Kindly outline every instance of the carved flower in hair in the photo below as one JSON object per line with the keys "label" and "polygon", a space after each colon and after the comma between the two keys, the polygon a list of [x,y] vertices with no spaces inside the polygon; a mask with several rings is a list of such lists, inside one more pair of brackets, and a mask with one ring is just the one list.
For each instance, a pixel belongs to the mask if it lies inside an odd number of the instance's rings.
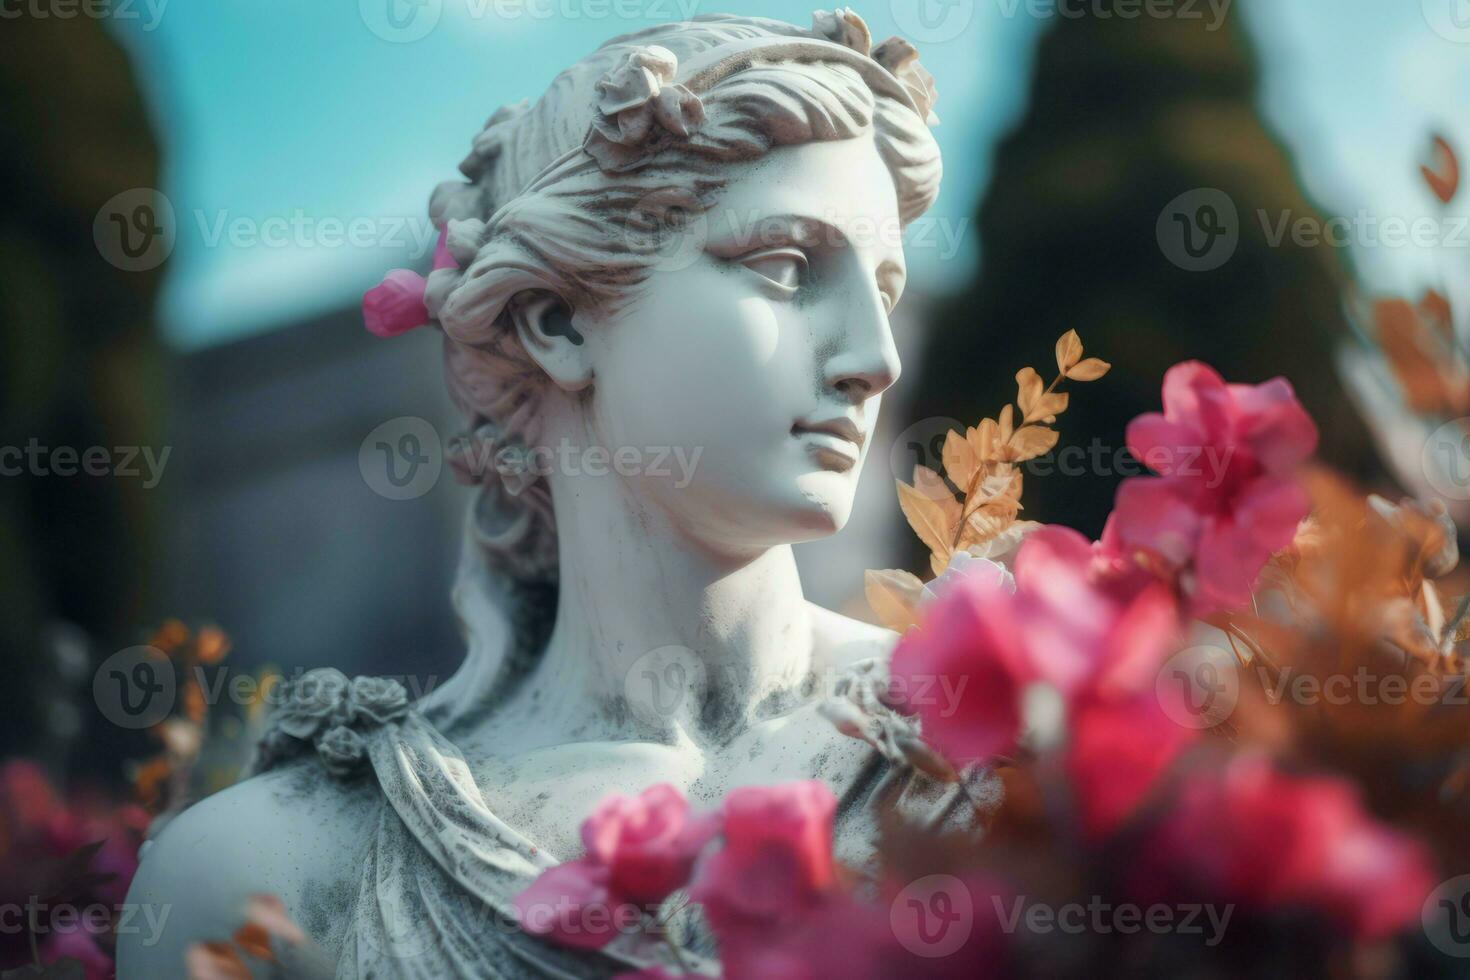
{"label": "carved flower in hair", "polygon": [[311,740],[322,729],[346,720],[345,701],[349,688],[349,681],[342,672],[333,668],[317,668],[284,685],[282,702],[273,719],[275,727],[286,734],[301,740]]}
{"label": "carved flower in hair", "polygon": [[358,676],[351,681],[347,702],[348,715],[351,721],[371,723],[381,725],[407,714],[409,702],[406,690],[398,681],[383,677]]}
{"label": "carved flower in hair", "polygon": [[893,36],[873,50],[872,57],[902,83],[928,125],[935,126],[940,121],[932,109],[938,98],[933,76],[920,64],[917,50],[907,40]]}
{"label": "carved flower in hair", "polygon": [[317,752],[323,764],[332,775],[343,777],[353,774],[366,760],[366,742],[357,732],[343,725],[338,725],[327,731],[316,743]]}
{"label": "carved flower in hair", "polygon": [[685,86],[672,83],[678,66],[676,55],[664,47],[651,45],[631,50],[594,86],[598,94],[597,113],[585,144],[586,151],[606,170],[629,169],[647,159],[646,144],[657,135],[656,128],[679,137],[687,137],[705,118],[702,101]]}
{"label": "carved flower in hair", "polygon": [[818,10],[813,13],[812,31],[836,43],[852,49],[865,56],[869,56],[871,45],[871,35],[867,26],[860,16],[850,8],[837,8],[833,10]]}

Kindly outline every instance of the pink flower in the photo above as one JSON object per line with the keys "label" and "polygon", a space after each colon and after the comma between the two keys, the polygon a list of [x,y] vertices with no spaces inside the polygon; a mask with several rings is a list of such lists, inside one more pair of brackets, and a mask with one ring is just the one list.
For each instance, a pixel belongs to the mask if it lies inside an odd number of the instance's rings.
{"label": "pink flower", "polygon": [[[75,928],[53,930],[44,937],[39,948],[40,959],[43,964],[55,964],[64,959],[76,960],[81,965],[81,975],[87,980],[110,980],[114,975],[115,967],[112,957],[101,949],[95,934],[80,926]],[[56,971],[38,975],[49,976],[64,976],[75,975]],[[18,975],[26,975],[20,971]]]}
{"label": "pink flower", "polygon": [[687,883],[696,857],[719,829],[716,818],[691,819],[687,802],[673,786],[659,783],[636,797],[614,794],[604,799],[583,825],[582,835],[588,859],[609,869],[609,888],[627,901],[637,904],[656,905]]}
{"label": "pink flower", "polygon": [[616,794],[604,799],[581,827],[586,856],[549,869],[513,900],[520,923],[525,930],[575,948],[601,948],[621,932],[637,927],[644,912],[687,883],[697,855],[719,829],[715,819],[690,819],[688,803],[672,785],[658,784],[634,798]]}
{"label": "pink flower", "polygon": [[824,783],[812,780],[767,787],[760,786],[737,788],[726,797],[722,807],[724,846],[703,863],[690,894],[705,905],[713,919],[737,916],[753,920],[776,921],[792,916],[820,900],[835,883],[835,867],[831,851],[835,797]]}
{"label": "pink flower", "polygon": [[927,605],[922,623],[903,637],[892,655],[890,669],[892,690],[903,693],[904,711],[918,715],[925,739],[950,760],[962,762],[1008,753],[1018,739],[1021,723],[1020,702],[1023,688],[1036,673],[1027,658],[1018,623],[1019,600],[996,577],[972,576],[956,580]]}
{"label": "pink flower", "polygon": [[1166,373],[1163,386],[1164,412],[1144,414],[1128,425],[1127,443],[1134,456],[1161,476],[1127,478],[1119,488],[1114,515],[1118,541],[1127,551],[1141,550],[1180,573],[1196,616],[1248,603],[1255,578],[1270,555],[1288,544],[1309,506],[1305,492],[1293,479],[1293,470],[1316,450],[1317,430],[1286,380],[1277,378],[1260,385],[1227,384],[1207,365],[1192,361],[1176,365]]}
{"label": "pink flower", "polygon": [[424,302],[425,279],[417,273],[407,269],[394,269],[387,273],[381,283],[366,292],[363,299],[363,313],[366,329],[377,336],[387,338],[406,332],[429,322],[430,318]]}
{"label": "pink flower", "polygon": [[1380,938],[1395,933],[1418,920],[1422,903],[1437,883],[1424,850],[1415,840],[1374,820],[1361,807],[1355,789],[1346,781],[1322,777],[1296,777],[1277,771],[1261,756],[1240,756],[1221,773],[1197,776],[1187,787],[1158,835],[1154,852],[1165,875],[1206,889],[1221,899],[1263,908],[1300,907],[1315,909],[1358,938]]}
{"label": "pink flower", "polygon": [[[430,318],[424,299],[427,282],[421,274],[405,269],[394,269],[387,273],[380,284],[368,290],[363,297],[363,314],[366,329],[377,336],[386,338],[398,335],[428,323]],[[448,224],[440,231],[433,254],[432,269],[457,268],[457,263],[450,252],[447,245]]]}
{"label": "pink flower", "polygon": [[1092,699],[1072,712],[1064,766],[1072,788],[1082,829],[1089,837],[1098,838],[1112,833],[1134,815],[1195,733],[1167,716],[1152,692],[1121,700]]}
{"label": "pink flower", "polygon": [[767,787],[746,787],[734,790],[725,799],[721,812],[724,823],[724,846],[701,863],[689,892],[691,899],[700,902],[717,939],[725,977],[765,976],[763,960],[775,944],[791,936],[841,895],[836,889],[836,868],[832,855],[832,833],[836,800],[830,789],[819,781],[806,781]]}
{"label": "pink flower", "polygon": [[1020,736],[1022,692],[1033,683],[1049,683],[1070,706],[1091,698],[1121,698],[1151,687],[1155,672],[1177,630],[1177,609],[1167,588],[1139,569],[1114,567],[1085,537],[1069,529],[1052,526],[1034,531],[1015,557],[1015,594],[991,576],[962,577],[928,605],[922,625],[902,638],[891,660],[896,689],[907,692],[906,708],[919,716],[925,737],[954,762],[966,763],[1006,752]]}

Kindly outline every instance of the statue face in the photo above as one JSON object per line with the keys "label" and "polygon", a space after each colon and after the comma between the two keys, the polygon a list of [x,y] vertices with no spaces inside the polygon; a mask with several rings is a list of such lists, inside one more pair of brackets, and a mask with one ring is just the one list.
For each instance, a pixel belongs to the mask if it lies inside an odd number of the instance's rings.
{"label": "statue face", "polygon": [[896,191],[870,135],[859,138],[776,148],[754,163],[739,165],[716,203],[677,244],[685,250],[662,264],[611,321],[585,332],[594,375],[590,425],[609,451],[631,446],[651,459],[650,451],[671,447],[695,462],[690,477],[676,467],[630,476],[639,495],[663,508],[681,529],[727,554],[819,537],[841,528],[849,515],[859,473],[876,424],[881,393],[896,380],[900,367],[887,316],[903,287],[905,270]]}

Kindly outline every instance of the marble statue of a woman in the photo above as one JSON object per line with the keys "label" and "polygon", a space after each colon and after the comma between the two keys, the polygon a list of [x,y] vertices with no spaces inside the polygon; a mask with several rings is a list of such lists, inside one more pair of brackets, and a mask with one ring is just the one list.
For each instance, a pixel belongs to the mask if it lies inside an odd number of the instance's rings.
{"label": "marble statue of a woman", "polygon": [[[934,201],[942,166],[928,127],[935,90],[910,45],[896,38],[872,48],[866,25],[851,11],[817,13],[811,30],[754,17],[712,16],[616,38],[559,75],[539,101],[501,108],[474,141],[460,181],[439,186],[430,213],[447,235],[420,307],[444,334],[447,383],[470,422],[458,463],[479,485],[454,596],[469,648],[463,668],[428,697],[411,705],[394,682],[316,670],[293,682],[260,751],[259,774],[186,810],[147,846],[129,901],[171,907],[161,940],[149,946],[124,936],[118,956],[122,978],[178,976],[188,944],[231,934],[247,895],[274,893],[344,977],[602,976],[660,962],[657,948],[631,934],[596,952],[564,950],[513,928],[509,901],[545,867],[580,855],[579,824],[603,796],[671,782],[697,806],[713,806],[734,786],[821,778],[838,794],[838,855],[861,866],[879,811],[939,822],[984,799],[989,783],[944,784],[924,774],[933,763],[910,729],[872,694],[894,636],[805,602],[790,546],[844,526],[883,393],[900,374],[888,317],[904,288],[905,260],[898,232]],[[528,460],[584,459],[599,452],[612,466],[530,466]],[[714,955],[692,920],[687,941],[698,954]],[[672,451],[693,469],[645,464]]]}

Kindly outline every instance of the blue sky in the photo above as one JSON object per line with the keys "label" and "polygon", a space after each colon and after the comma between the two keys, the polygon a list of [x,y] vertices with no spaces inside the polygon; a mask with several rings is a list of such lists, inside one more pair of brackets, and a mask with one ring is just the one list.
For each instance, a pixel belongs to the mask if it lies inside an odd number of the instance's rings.
{"label": "blue sky", "polygon": [[[134,55],[166,145],[168,165],[162,186],[177,214],[178,234],[160,310],[168,337],[182,347],[194,347],[256,332],[350,303],[388,268],[406,262],[421,246],[426,198],[437,181],[452,178],[473,134],[499,104],[538,95],[557,71],[610,36],[692,13],[727,11],[808,21],[791,2],[707,2],[703,0],[150,0],[136,0],[113,25]],[[1262,111],[1294,155],[1309,193],[1334,212],[1415,217],[1432,205],[1415,175],[1430,128],[1470,141],[1470,0],[1236,0],[1262,52]],[[948,179],[932,217],[951,230],[967,219],[987,177],[993,143],[1021,113],[1035,37],[1057,15],[1053,0],[890,0],[858,7],[878,39],[898,32],[915,39],[940,88],[940,140]],[[1374,248],[1359,257],[1364,277],[1384,288],[1416,288],[1432,273],[1434,258],[1421,250]],[[912,288],[940,292],[967,274],[976,258],[972,233],[954,261],[939,261],[942,249],[924,249],[912,259]],[[1071,10],[1088,0],[1061,0]]]}

